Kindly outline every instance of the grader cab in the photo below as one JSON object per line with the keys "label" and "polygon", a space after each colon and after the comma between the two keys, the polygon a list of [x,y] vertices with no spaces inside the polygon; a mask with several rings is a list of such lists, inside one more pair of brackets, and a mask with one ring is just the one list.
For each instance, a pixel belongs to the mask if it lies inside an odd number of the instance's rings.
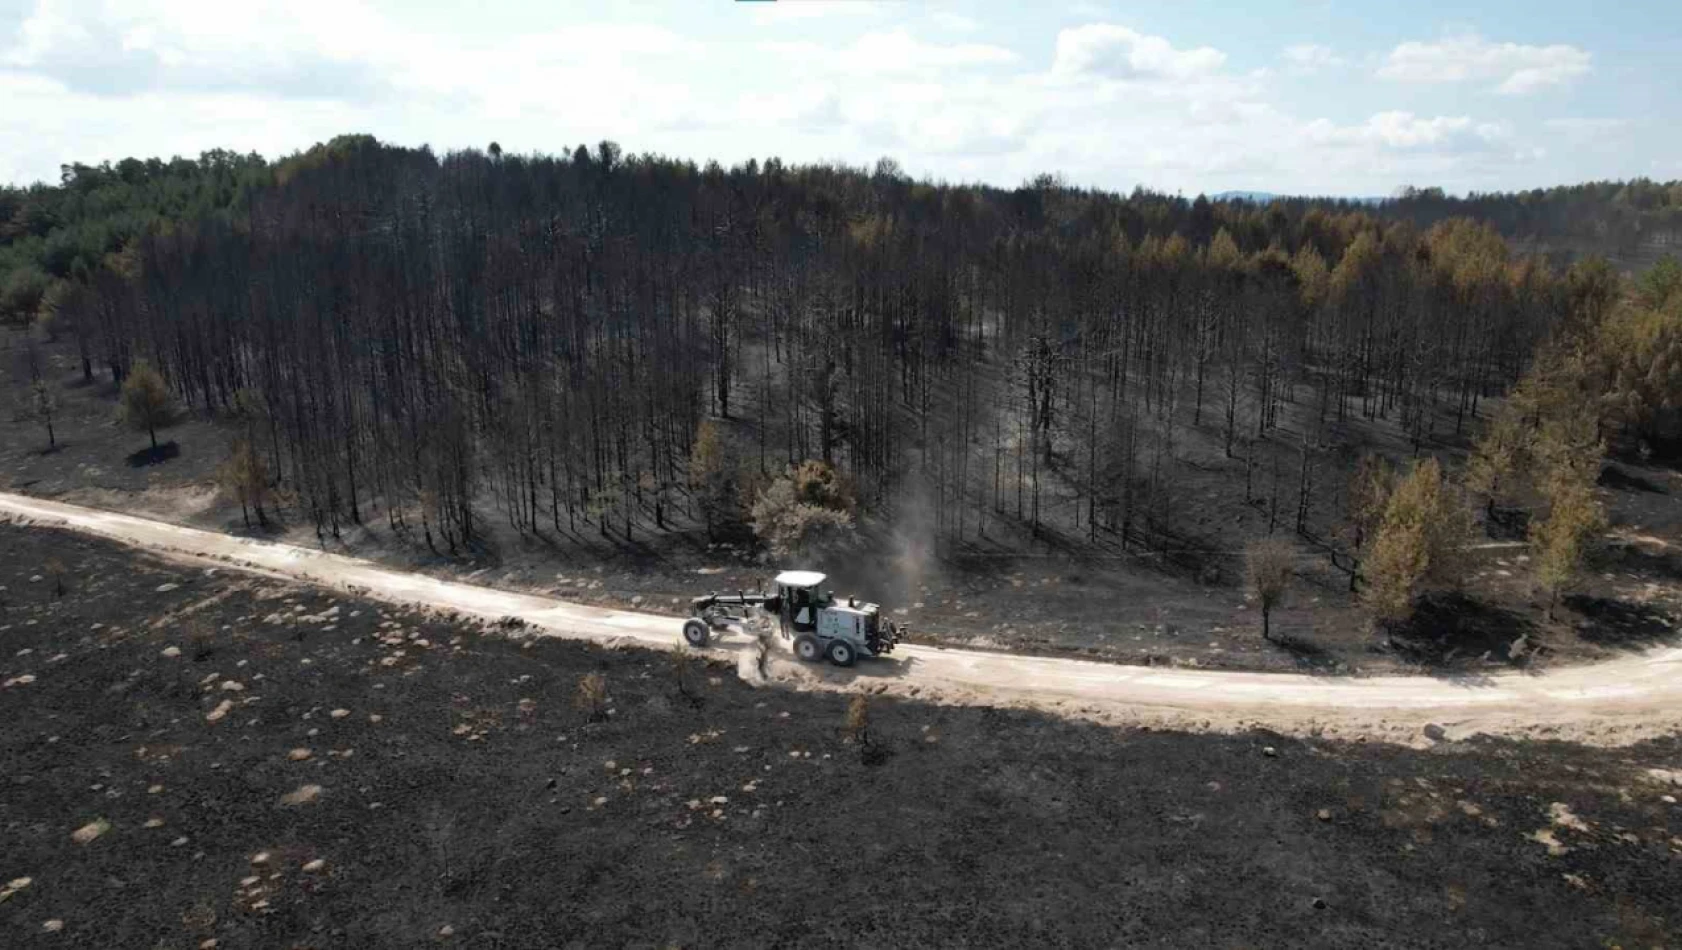
{"label": "grader cab", "polygon": [[[822,587],[826,575],[809,571],[786,571],[776,576],[772,593],[753,592],[713,593],[692,600],[693,616],[684,623],[684,640],[694,648],[706,647],[715,631],[723,632],[734,627],[746,628],[757,621],[774,623],[784,640],[792,639],[792,650],[802,661],[815,662],[827,658],[838,666],[851,667],[860,656],[882,656],[890,653],[905,633],[902,627],[882,618],[879,606],[849,598],[843,603]],[[761,616],[752,616],[757,607]]]}

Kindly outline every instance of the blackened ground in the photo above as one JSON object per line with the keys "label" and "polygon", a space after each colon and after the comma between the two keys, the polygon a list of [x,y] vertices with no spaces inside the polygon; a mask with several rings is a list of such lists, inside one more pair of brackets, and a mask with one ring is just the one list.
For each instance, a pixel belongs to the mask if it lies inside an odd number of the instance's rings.
{"label": "blackened ground", "polygon": [[[719,668],[679,667],[666,655],[607,651],[563,641],[525,642],[369,602],[158,559],[66,533],[0,526],[0,883],[30,877],[0,902],[0,946],[125,948],[378,947],[969,945],[1653,947],[1674,945],[1682,917],[1682,812],[1667,774],[1682,762],[1676,740],[1609,752],[1567,745],[1479,742],[1420,752],[1388,746],[1108,730],[1030,714],[874,701],[868,755],[841,734],[848,697],[753,690]],[[581,676],[605,677],[603,722],[574,707]],[[102,821],[109,828],[84,845],[72,833]]]}

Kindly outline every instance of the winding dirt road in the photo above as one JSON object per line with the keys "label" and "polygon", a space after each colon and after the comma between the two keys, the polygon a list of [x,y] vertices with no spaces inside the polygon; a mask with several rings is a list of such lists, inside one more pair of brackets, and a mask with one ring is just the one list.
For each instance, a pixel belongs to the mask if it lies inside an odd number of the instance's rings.
{"label": "winding dirt road", "polygon": [[[1067,659],[905,645],[889,660],[869,661],[852,671],[803,665],[784,657],[772,662],[771,677],[795,688],[868,690],[950,703],[1029,707],[1107,723],[1218,731],[1256,727],[1292,734],[1376,739],[1422,745],[1478,733],[1566,739],[1617,746],[1682,728],[1682,648],[1658,649],[1595,665],[1467,678],[1392,676],[1364,678],[1140,667]],[[153,551],[352,592],[382,600],[492,619],[518,615],[538,634],[674,650],[681,643],[678,618],[592,607],[385,568],[371,562],[282,543],[240,538],[107,511],[0,492],[0,513],[14,522],[60,526]],[[715,650],[735,650],[745,662],[747,641],[738,637],[720,642]]]}

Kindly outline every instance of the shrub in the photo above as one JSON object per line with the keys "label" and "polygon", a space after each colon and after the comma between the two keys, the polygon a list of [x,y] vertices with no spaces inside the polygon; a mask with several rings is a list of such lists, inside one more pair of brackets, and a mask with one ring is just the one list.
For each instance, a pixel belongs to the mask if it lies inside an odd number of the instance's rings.
{"label": "shrub", "polygon": [[264,507],[268,494],[268,475],[260,457],[248,440],[242,438],[236,441],[229,457],[217,470],[217,480],[221,488],[241,504],[243,521],[249,527],[251,510],[255,509],[259,524],[266,527],[267,523]]}
{"label": "shrub", "polygon": [[699,425],[689,459],[689,483],[697,503],[702,511],[710,538],[718,521],[732,520],[737,510],[737,465],[723,427],[717,422],[706,420]]}
{"label": "shrub", "polygon": [[1264,539],[1247,544],[1245,551],[1246,583],[1253,595],[1257,598],[1262,612],[1264,640],[1271,641],[1270,619],[1272,611],[1282,600],[1294,575],[1296,552],[1291,543],[1278,539]]}
{"label": "shrub", "polygon": [[43,424],[49,437],[49,449],[56,449],[56,437],[53,426],[53,417],[57,409],[57,402],[53,394],[42,379],[36,379],[31,386],[29,401],[29,412],[35,419]]}
{"label": "shrub", "polygon": [[868,746],[870,742],[869,733],[869,710],[868,697],[863,694],[855,694],[849,702],[845,715],[842,728],[842,735],[846,741]]}
{"label": "shrub", "polygon": [[62,598],[68,593],[68,570],[62,561],[56,558],[50,558],[43,564],[43,570],[55,598]]}
{"label": "shrub", "polygon": [[1548,613],[1551,619],[1561,590],[1575,578],[1581,566],[1588,543],[1605,525],[1604,513],[1587,485],[1575,481],[1558,484],[1552,493],[1550,511],[1546,519],[1533,524],[1529,537],[1534,553],[1538,580],[1549,594]]}
{"label": "shrub", "polygon": [[751,519],[756,535],[779,556],[798,556],[818,549],[846,547],[853,538],[854,523],[851,490],[831,467],[821,462],[808,461],[772,482],[761,491],[752,506]]}
{"label": "shrub", "polygon": [[693,680],[694,657],[687,648],[681,646],[672,656],[672,670],[676,687],[679,695],[692,709],[699,709],[705,702],[705,698],[695,687]]}
{"label": "shrub", "polygon": [[600,672],[592,672],[581,677],[578,681],[573,700],[575,708],[584,713],[587,721],[592,723],[604,721],[607,717],[608,694],[606,676]]}
{"label": "shrub", "polygon": [[1425,590],[1452,587],[1458,584],[1462,559],[1460,554],[1469,534],[1469,523],[1465,510],[1442,475],[1440,466],[1433,457],[1418,462],[1391,494],[1367,560],[1367,585],[1360,598],[1380,623],[1391,625],[1404,623],[1412,613],[1416,597]]}
{"label": "shrub", "polygon": [[120,407],[122,418],[131,428],[148,433],[153,449],[157,448],[156,429],[169,424],[173,417],[173,400],[161,376],[148,362],[141,360],[135,362],[121,388]]}
{"label": "shrub", "polygon": [[807,460],[790,472],[797,500],[803,504],[850,513],[857,507],[853,489],[849,480],[828,463],[815,460]]}

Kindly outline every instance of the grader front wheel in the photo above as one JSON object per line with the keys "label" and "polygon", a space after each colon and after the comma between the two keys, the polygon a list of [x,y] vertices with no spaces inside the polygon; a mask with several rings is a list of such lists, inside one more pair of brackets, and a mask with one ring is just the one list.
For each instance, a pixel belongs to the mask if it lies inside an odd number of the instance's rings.
{"label": "grader front wheel", "polygon": [[710,630],[706,622],[698,618],[691,618],[684,623],[683,630],[683,636],[688,645],[697,649],[705,648],[710,640]]}

